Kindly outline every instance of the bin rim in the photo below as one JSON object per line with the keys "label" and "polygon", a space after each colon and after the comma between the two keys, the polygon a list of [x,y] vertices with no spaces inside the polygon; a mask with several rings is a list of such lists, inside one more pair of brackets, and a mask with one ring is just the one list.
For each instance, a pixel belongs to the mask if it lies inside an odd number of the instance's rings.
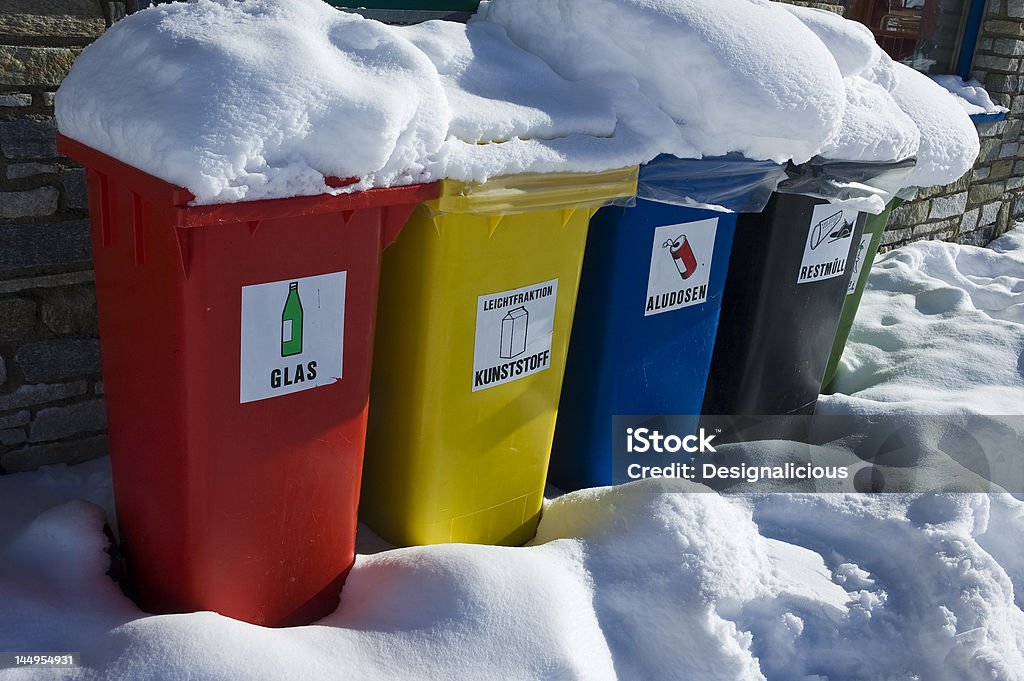
{"label": "bin rim", "polygon": [[[325,194],[202,205],[190,205],[196,196],[186,188],[181,187],[150,174],[69,137],[57,132],[57,149],[59,153],[82,164],[87,171],[99,174],[102,183],[113,177],[124,182],[132,193],[174,211],[176,228],[196,228],[228,224],[261,222],[267,220],[312,214],[349,213],[360,210],[418,203],[436,198],[440,190],[437,182],[394,187],[377,188],[342,194]],[[325,189],[338,188],[353,184],[358,180],[326,177]]]}
{"label": "bin rim", "polygon": [[876,197],[886,204],[904,187],[904,183],[917,164],[916,156],[894,161],[853,161],[823,158],[818,156],[803,164],[788,164],[785,178],[776,189],[777,193],[798,194],[826,200],[832,203],[859,201]]}
{"label": "bin rim", "polygon": [[596,209],[608,205],[631,205],[636,196],[639,166],[629,166],[612,170],[592,172],[526,173],[495,177],[483,182],[471,182],[455,180],[441,180],[439,197],[424,204],[433,214],[464,213],[487,215],[503,215],[548,210],[588,208]]}
{"label": "bin rim", "polygon": [[638,199],[682,207],[730,213],[760,213],[769,201],[772,193],[786,176],[786,165],[769,160],[755,160],[734,153],[726,155],[684,158],[668,154],[661,154],[640,167],[638,190]]}

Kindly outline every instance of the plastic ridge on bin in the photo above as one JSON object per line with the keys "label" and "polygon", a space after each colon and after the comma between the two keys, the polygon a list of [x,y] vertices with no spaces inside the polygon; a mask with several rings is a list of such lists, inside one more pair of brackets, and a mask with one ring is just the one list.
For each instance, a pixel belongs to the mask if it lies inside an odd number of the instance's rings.
{"label": "plastic ridge on bin", "polygon": [[484,183],[443,180],[439,198],[424,205],[436,213],[466,213],[503,216],[541,210],[547,211],[564,209],[597,208],[610,204],[623,205],[631,204],[636,194],[639,171],[636,166],[595,173],[528,174],[505,176],[491,179]]}
{"label": "plastic ridge on bin", "polygon": [[360,518],[379,534],[397,545],[455,542],[519,545],[534,536],[540,515],[552,439],[589,220],[599,205],[632,198],[636,190],[636,169],[607,173],[504,177],[481,184],[444,181],[439,198],[419,208],[383,261],[370,419]]}
{"label": "plastic ridge on bin", "polygon": [[437,197],[437,185],[212,206],[191,206],[191,193],[60,135],[57,149],[86,167],[110,447],[120,544],[128,562],[134,598],[145,611],[160,613],[209,610],[266,627],[307,624],[332,612],[353,560],[381,253],[420,201]]}

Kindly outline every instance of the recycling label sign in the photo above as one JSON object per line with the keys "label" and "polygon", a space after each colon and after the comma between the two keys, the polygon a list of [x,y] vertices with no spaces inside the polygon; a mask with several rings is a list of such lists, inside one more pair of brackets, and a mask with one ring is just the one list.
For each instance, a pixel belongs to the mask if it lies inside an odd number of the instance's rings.
{"label": "recycling label sign", "polygon": [[797,280],[797,285],[836,278],[844,275],[847,268],[847,262],[858,217],[858,211],[839,208],[830,204],[822,204],[814,208],[808,231],[803,258]]}
{"label": "recycling label sign", "polygon": [[644,316],[650,316],[705,303],[707,299],[718,222],[717,218],[688,223],[662,226],[655,229]]}
{"label": "recycling label sign", "polygon": [[334,383],[342,378],[345,301],[347,273],[343,271],[310,277],[291,279],[242,287],[241,305],[240,402],[247,403],[290,394]]}
{"label": "recycling label sign", "polygon": [[475,392],[518,380],[545,370],[551,366],[552,333],[557,297],[558,278],[542,283],[478,297],[472,389]]}

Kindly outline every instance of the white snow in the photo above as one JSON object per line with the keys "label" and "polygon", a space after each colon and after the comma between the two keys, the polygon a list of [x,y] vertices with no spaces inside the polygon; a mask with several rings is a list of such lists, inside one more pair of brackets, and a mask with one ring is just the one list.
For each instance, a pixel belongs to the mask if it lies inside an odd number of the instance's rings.
{"label": "white snow", "polygon": [[1003,113],[1007,113],[1009,109],[994,103],[989,94],[981,83],[974,79],[966,81],[958,75],[931,75],[932,79],[945,89],[958,98],[960,104],[969,115]]}
{"label": "white snow", "polygon": [[[329,193],[324,177],[359,178],[359,183],[335,192],[430,181],[440,178],[484,180],[491,176],[522,172],[605,170],[639,164],[658,154],[656,141],[671,124],[626,82],[609,93],[610,84],[571,83],[555,75],[543,62],[513,45],[499,26],[435,22],[412,28],[396,28],[339,11],[318,0],[197,0],[153,7],[122,20],[82,53],[58,92],[56,107],[59,129],[64,134],[160,178],[191,189],[199,204]],[[118,78],[109,77],[116,63]]]}
{"label": "white snow", "polygon": [[[803,162],[815,156],[851,161],[894,161],[917,155],[920,164],[911,181],[919,185],[950,183],[972,165],[978,149],[977,133],[954,100],[927,78],[900,74],[862,26],[827,12],[800,9],[761,0],[491,0],[469,27],[441,21],[400,29],[337,10],[318,0],[192,0],[153,7],[118,22],[80,56],[57,93],[56,110],[60,132],[162,179],[189,188],[201,204],[351,191],[447,178],[482,181],[490,177],[527,172],[600,171],[643,163],[663,152],[689,158],[739,153],[755,159]],[[358,183],[332,191],[324,181],[328,177],[356,178]]]}
{"label": "white snow", "polygon": [[424,157],[443,142],[448,116],[446,101],[435,69],[423,53],[382,24],[335,10],[319,0],[202,0],[198,2],[164,4],[134,14],[117,23],[82,53],[58,91],[55,105],[59,129],[64,134],[167,181],[189,188],[203,204],[327,192],[323,176],[372,178],[371,184],[402,184],[419,178]]}
{"label": "white snow", "polygon": [[891,93],[896,102],[913,120],[920,130],[921,137],[917,166],[905,182],[908,187],[926,187],[954,182],[972,168],[980,150],[980,142],[976,128],[955,97],[924,75],[902,64],[893,62],[883,53],[874,73],[879,82],[896,81]]}
{"label": "white snow", "polygon": [[425,53],[437,69],[450,111],[447,139],[441,149],[432,154],[427,166],[431,176],[483,181],[490,177],[527,172],[581,172],[625,167],[647,161],[659,153],[660,140],[672,134],[672,122],[637,92],[636,84],[628,81],[569,81],[556,74],[545,62],[513,45],[500,25],[476,21],[467,26],[452,22],[434,21],[395,30]]}
{"label": "white snow", "polygon": [[844,107],[842,76],[825,46],[803,24],[779,6],[759,0],[492,0],[482,11],[483,19],[504,25],[513,41],[546,61],[557,73],[571,79],[591,77],[627,77],[638,81],[641,92],[678,125],[674,138],[662,139],[663,151],[683,157],[716,156],[735,151],[756,159],[803,162],[813,157],[840,125]]}
{"label": "white snow", "polygon": [[846,395],[825,398],[824,403],[876,403],[890,410],[900,405],[919,413],[948,413],[968,410],[972,413],[992,415],[1020,413],[1024,400],[1024,269],[1024,228],[1019,228],[995,240],[987,249],[941,242],[918,242],[880,257],[874,267],[835,384],[837,391]]}
{"label": "white snow", "polygon": [[841,125],[819,152],[823,157],[849,161],[882,162],[906,159],[918,155],[921,134],[913,120],[901,110],[886,88],[870,79],[870,69],[880,58],[881,51],[869,29],[862,24],[845,19],[834,12],[790,5],[779,5],[793,14],[811,30],[830,51],[844,78],[846,104]]}
{"label": "white snow", "polygon": [[[284,630],[262,629],[210,613],[163,616],[143,615],[105,576],[103,518],[111,513],[111,489],[106,460],[0,477],[0,630],[5,650],[79,650],[86,669],[49,672],[48,678],[116,681],[193,678],[234,679],[622,679],[713,681],[837,681],[841,680],[1018,681],[1024,677],[1024,563],[1019,547],[1024,527],[1024,503],[1006,494],[855,495],[825,494],[718,496],[690,483],[655,480],[564,495],[548,503],[534,545],[522,548],[451,545],[394,550],[358,557],[336,612],[315,625]],[[1019,358],[1024,347],[1024,226],[985,249],[935,242],[912,245],[883,257],[875,268],[838,382],[847,393],[822,399],[835,413],[870,408],[878,412],[974,409],[979,415],[1024,404]],[[36,679],[37,671],[6,671],[4,679]],[[779,450],[792,443],[766,443],[763,450]]]}

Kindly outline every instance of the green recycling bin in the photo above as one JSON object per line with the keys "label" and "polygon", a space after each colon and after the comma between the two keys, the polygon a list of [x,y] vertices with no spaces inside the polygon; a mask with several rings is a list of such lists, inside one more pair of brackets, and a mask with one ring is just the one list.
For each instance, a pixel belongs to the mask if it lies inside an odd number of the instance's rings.
{"label": "green recycling bin", "polygon": [[823,394],[833,381],[838,371],[838,366],[848,340],[870,273],[871,268],[878,252],[883,234],[892,210],[903,201],[895,197],[888,203],[884,212],[878,215],[869,215],[867,219],[857,252],[853,270],[836,335],[828,362],[822,388]]}

